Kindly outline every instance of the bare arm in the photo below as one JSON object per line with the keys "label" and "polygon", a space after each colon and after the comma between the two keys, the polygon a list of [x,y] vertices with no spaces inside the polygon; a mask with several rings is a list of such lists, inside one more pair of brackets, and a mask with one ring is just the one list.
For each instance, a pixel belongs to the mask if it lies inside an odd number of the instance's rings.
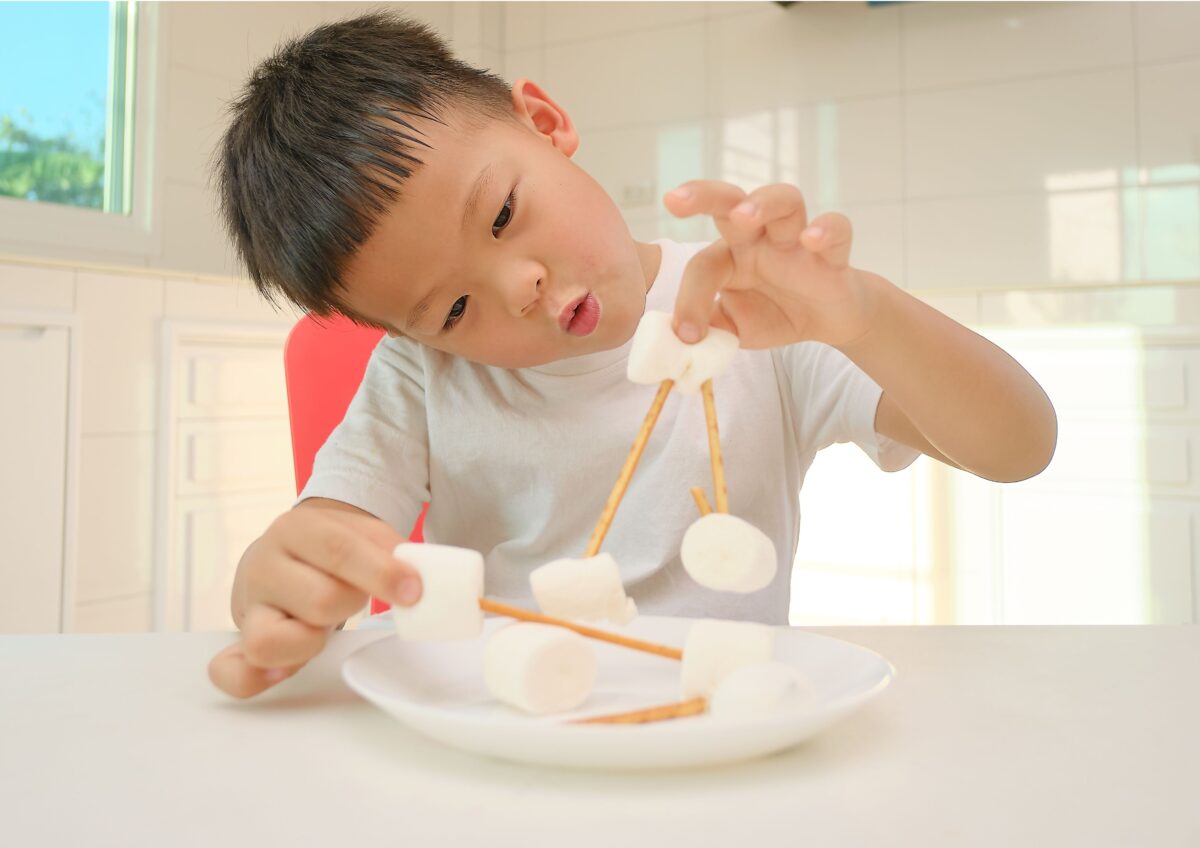
{"label": "bare arm", "polygon": [[1037,475],[1049,464],[1056,446],[1057,422],[1052,404],[1040,385],[1008,354],[988,340],[942,314],[877,275],[859,271],[872,303],[873,320],[867,334],[839,348],[885,390],[875,417],[877,431],[957,467],[993,481],[1014,482]]}

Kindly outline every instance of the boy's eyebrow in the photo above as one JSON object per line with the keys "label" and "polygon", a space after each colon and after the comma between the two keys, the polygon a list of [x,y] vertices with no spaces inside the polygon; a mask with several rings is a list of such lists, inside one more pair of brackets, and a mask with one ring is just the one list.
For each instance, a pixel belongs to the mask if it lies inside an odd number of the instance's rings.
{"label": "boy's eyebrow", "polygon": [[[482,168],[465,202],[461,229],[465,231],[478,206],[480,200],[490,186],[492,181],[491,168],[491,162]],[[430,292],[411,309],[406,319],[406,330],[411,330],[429,310],[431,302],[436,294],[436,290]]]}
{"label": "boy's eyebrow", "polygon": [[471,191],[468,196],[465,203],[461,229],[465,231],[470,220],[474,215],[479,202],[491,183],[490,162],[480,172]]}

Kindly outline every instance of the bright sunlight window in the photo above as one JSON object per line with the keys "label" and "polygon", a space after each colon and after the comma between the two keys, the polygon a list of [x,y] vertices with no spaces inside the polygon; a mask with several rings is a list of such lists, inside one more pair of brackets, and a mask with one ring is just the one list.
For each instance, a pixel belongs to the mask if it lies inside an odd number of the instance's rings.
{"label": "bright sunlight window", "polygon": [[130,211],[132,188],[134,44],[136,6],[131,0],[107,2],[0,2],[0,31],[3,43],[0,55],[0,195],[36,203],[59,204],[127,215]]}

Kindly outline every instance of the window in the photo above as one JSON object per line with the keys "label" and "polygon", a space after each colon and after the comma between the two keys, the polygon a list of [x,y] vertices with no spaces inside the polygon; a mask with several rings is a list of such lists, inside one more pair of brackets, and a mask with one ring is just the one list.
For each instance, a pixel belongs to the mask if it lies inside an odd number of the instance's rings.
{"label": "window", "polygon": [[132,207],[134,69],[137,8],[132,0],[105,2],[53,3],[31,2],[0,2],[0,32],[4,35],[0,56],[0,140],[0,196],[38,203],[51,203],[128,215]]}

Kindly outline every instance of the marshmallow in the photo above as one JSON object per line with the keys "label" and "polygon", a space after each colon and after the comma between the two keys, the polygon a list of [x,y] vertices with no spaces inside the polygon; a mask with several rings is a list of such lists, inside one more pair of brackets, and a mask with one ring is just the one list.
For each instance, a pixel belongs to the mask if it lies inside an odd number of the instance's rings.
{"label": "marshmallow", "polygon": [[710,698],[709,711],[713,716],[735,718],[751,718],[767,714],[778,709],[802,704],[812,699],[813,693],[810,684],[795,667],[778,661],[772,661],[742,667],[731,673],[716,686]]}
{"label": "marshmallow", "polygon": [[634,383],[656,385],[667,379],[675,380],[675,389],[686,394],[696,394],[704,382],[718,376],[726,368],[739,347],[737,335],[710,327],[706,338],[694,344],[688,344],[679,339],[672,328],[672,314],[662,311],[648,310],[644,314],[635,333],[627,365],[627,378]]}
{"label": "marshmallow", "polygon": [[748,622],[705,619],[694,622],[689,631],[683,650],[681,681],[682,698],[687,699],[698,696],[709,696],[725,678],[740,668],[766,662],[771,659],[773,644],[773,631],[766,625]]}
{"label": "marshmallow", "polygon": [[421,543],[402,543],[395,548],[394,556],[413,567],[420,574],[423,588],[421,599],[411,607],[393,606],[393,617],[397,633],[402,640],[449,640],[474,638],[482,631],[484,616],[479,604],[484,585],[484,560],[479,552],[465,548]]}
{"label": "marshmallow", "polygon": [[485,685],[497,700],[528,712],[541,714],[567,711],[579,706],[591,693],[596,677],[597,664],[593,647],[587,639],[565,628],[538,623],[520,622],[500,627],[486,642],[483,659]]}
{"label": "marshmallow", "polygon": [[687,529],[681,544],[680,557],[686,571],[699,584],[715,590],[746,593],[762,590],[774,579],[778,566],[774,544],[762,531],[740,518],[724,513],[713,512],[698,519]]}
{"label": "marshmallow", "polygon": [[626,596],[617,564],[611,555],[603,553],[593,557],[581,559],[558,559],[536,569],[530,574],[530,584],[536,601],[543,614],[567,619],[588,620],[605,620],[622,625],[628,623],[636,614],[635,602]]}

